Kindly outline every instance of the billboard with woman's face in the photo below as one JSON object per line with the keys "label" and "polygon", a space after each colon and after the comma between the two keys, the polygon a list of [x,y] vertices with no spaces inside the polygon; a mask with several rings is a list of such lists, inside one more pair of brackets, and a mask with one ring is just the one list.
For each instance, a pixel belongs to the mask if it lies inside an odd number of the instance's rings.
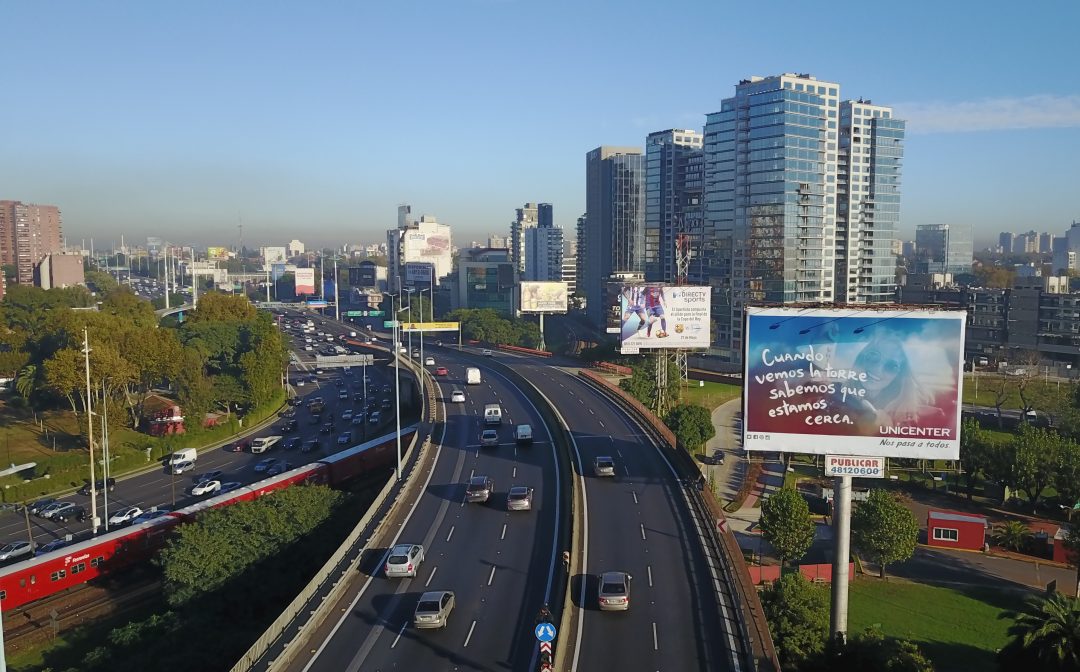
{"label": "billboard with woman's face", "polygon": [[746,450],[759,451],[859,455],[911,458],[958,459],[959,449],[965,310],[748,308],[746,320],[743,441]]}

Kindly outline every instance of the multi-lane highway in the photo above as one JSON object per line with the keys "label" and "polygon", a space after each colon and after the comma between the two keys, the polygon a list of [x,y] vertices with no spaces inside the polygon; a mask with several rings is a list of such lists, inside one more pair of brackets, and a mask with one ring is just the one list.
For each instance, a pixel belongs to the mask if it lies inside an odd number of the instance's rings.
{"label": "multi-lane highway", "polygon": [[[573,648],[566,660],[571,662],[571,670],[584,672],[603,669],[673,671],[732,669],[734,638],[722,629],[721,607],[715,582],[688,511],[678,478],[661,454],[633,421],[601,394],[575,376],[538,359],[500,353],[496,355],[538,387],[555,404],[571,430],[576,448],[576,468],[586,510],[584,520],[583,574],[570,584],[577,614],[575,631],[559,633],[559,646]],[[597,597],[599,575],[612,570],[632,575],[629,611],[599,611]],[[592,465],[600,455],[614,458],[615,478],[596,476]]]}
{"label": "multi-lane highway", "polygon": [[[362,426],[339,420],[343,410],[364,408],[365,403],[354,399],[356,393],[363,395],[363,368],[355,367],[346,374],[343,369],[330,369],[317,375],[309,358],[299,356],[300,366],[293,369],[293,382],[304,381],[304,386],[293,388],[301,401],[320,395],[326,402],[325,420],[333,413],[336,420],[333,433],[321,433],[325,422],[313,423],[302,402],[293,409],[298,429],[284,435],[286,439],[264,454],[254,455],[248,452],[231,452],[225,447],[200,453],[195,470],[181,475],[173,475],[160,465],[150,471],[117,481],[114,489],[106,493],[98,491],[98,515],[102,522],[99,532],[105,531],[105,523],[114,512],[133,506],[146,510],[185,506],[199,499],[188,494],[195,479],[206,472],[220,470],[222,482],[234,481],[246,484],[266,477],[264,473],[254,471],[254,465],[265,458],[278,458],[296,466],[313,461],[347,446],[336,444],[341,432],[352,430],[354,440],[349,446],[393,430],[394,409],[382,410],[379,424],[366,422]],[[85,538],[90,535],[91,522],[72,520],[63,523],[11,510],[0,513],[0,543],[26,540],[29,532],[38,546],[65,537]],[[385,389],[393,383],[393,373],[384,366],[390,361],[389,353],[377,353],[376,366],[366,366],[368,398],[382,406],[384,398],[393,401],[394,395]],[[309,452],[286,448],[287,440],[299,437],[303,443],[318,437],[322,448]],[[90,496],[73,493],[60,499],[82,505],[89,516]],[[278,434],[281,420],[251,436],[266,436]],[[349,400],[339,400],[338,395],[341,389],[349,390]],[[402,373],[403,385],[411,378]]]}
{"label": "multi-lane highway", "polygon": [[[360,561],[360,577],[331,612],[341,616],[329,619],[308,646],[315,654],[294,661],[291,670],[373,670],[535,670],[536,646],[533,631],[536,616],[550,588],[559,550],[555,548],[558,490],[566,476],[558,474],[551,437],[530,401],[504,378],[483,366],[480,385],[465,385],[465,365],[453,349],[432,347],[424,354],[435,357],[435,366],[446,366],[449,375],[437,377],[436,397],[445,407],[444,431],[434,437],[435,462],[431,469],[414,476],[424,480],[418,496],[404,504],[383,529],[388,531]],[[453,590],[457,602],[445,629],[417,630],[411,622],[419,598],[425,591]],[[383,569],[388,549],[398,543],[422,544],[426,557],[414,578],[387,578]],[[500,404],[503,415],[497,447],[479,447],[484,405]],[[488,503],[465,502],[465,484],[473,475],[485,475],[494,480],[494,491]],[[513,484],[534,487],[532,511],[507,511],[506,493]],[[515,445],[512,428],[522,423],[533,426],[535,442],[529,447]],[[465,392],[465,403],[450,402],[453,389]]]}

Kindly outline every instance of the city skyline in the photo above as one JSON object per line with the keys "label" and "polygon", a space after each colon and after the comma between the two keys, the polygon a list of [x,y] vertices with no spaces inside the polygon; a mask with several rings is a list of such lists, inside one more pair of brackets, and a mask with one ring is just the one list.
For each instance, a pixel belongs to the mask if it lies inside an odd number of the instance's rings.
{"label": "city skyline", "polygon": [[[0,111],[4,127],[0,198],[58,205],[68,243],[93,237],[103,245],[155,235],[200,245],[236,245],[241,221],[247,247],[282,243],[299,236],[314,247],[376,241],[393,223],[396,204],[406,202],[452,226],[459,241],[504,231],[515,209],[532,200],[554,204],[556,224],[569,233],[586,205],[582,154],[600,145],[644,147],[648,134],[670,128],[701,129],[739,80],[793,71],[844,83],[844,98],[870,97],[908,122],[899,239],[912,239],[917,225],[941,223],[973,226],[977,249],[995,244],[1000,230],[1064,231],[1078,214],[1068,195],[1079,174],[1068,149],[1080,144],[1080,100],[1067,62],[1058,55],[1080,10],[1062,3],[1053,19],[1012,8],[973,18],[964,7],[934,6],[934,22],[917,7],[905,16],[854,3],[862,22],[889,21],[890,47],[853,57],[850,45],[805,27],[814,16],[801,8],[625,5],[616,13],[608,7],[537,7],[478,1],[456,6],[338,8],[329,18],[322,8],[186,5],[165,16],[158,8],[116,5],[90,8],[76,3],[6,8],[9,23],[50,26],[49,49],[42,49],[35,31],[15,31],[8,39],[12,82],[25,102]],[[616,67],[600,43],[586,38],[597,24],[630,43],[648,38],[651,25],[692,14],[690,25],[715,28],[709,40],[682,40],[633,68]],[[514,36],[526,24],[559,49],[519,50]],[[769,24],[776,50],[764,52],[742,25]],[[1017,51],[997,48],[1001,41],[1038,33]],[[539,88],[526,105],[516,104],[523,81]],[[686,71],[686,63],[704,63],[687,79],[654,75]]]}

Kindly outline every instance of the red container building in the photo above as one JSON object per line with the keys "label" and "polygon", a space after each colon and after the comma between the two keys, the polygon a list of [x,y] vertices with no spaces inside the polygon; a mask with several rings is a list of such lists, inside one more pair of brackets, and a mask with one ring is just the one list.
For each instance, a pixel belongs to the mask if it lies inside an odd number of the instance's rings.
{"label": "red container building", "polygon": [[970,550],[983,550],[987,526],[987,521],[985,517],[966,513],[943,510],[935,510],[931,509],[928,513],[927,524],[927,543],[931,546],[945,548],[952,548]]}

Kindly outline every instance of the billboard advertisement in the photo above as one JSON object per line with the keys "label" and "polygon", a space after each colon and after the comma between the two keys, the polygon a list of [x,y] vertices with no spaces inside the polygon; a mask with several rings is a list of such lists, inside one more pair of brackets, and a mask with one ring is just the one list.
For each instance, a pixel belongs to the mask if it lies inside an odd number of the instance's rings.
{"label": "billboard advertisement", "polygon": [[621,316],[621,349],[624,354],[633,354],[642,349],[708,348],[710,341],[710,286],[678,286],[636,283],[623,285],[620,291],[619,303]]}
{"label": "billboard advertisement", "polygon": [[965,311],[841,309],[747,308],[743,409],[743,448],[749,451],[764,451],[932,459],[958,459],[961,406]]}
{"label": "billboard advertisement", "polygon": [[271,264],[271,278],[273,282],[277,282],[286,272],[286,264],[280,263],[282,264]]}
{"label": "billboard advertisement", "polygon": [[208,260],[224,260],[229,258],[229,253],[226,247],[215,246],[207,248],[207,256]]}
{"label": "billboard advertisement", "polygon": [[556,282],[522,281],[521,286],[521,292],[520,311],[527,312],[562,313],[567,311],[568,297],[568,286],[566,282]]}
{"label": "billboard advertisement", "polygon": [[400,325],[403,332],[417,332],[458,331],[460,327],[460,322],[401,322]]}
{"label": "billboard advertisement", "polygon": [[418,283],[432,283],[434,276],[434,264],[425,262],[408,262],[404,264],[405,272],[405,278],[406,284],[411,285]]}
{"label": "billboard advertisement", "polygon": [[295,272],[295,293],[297,296],[306,295],[315,295],[315,269],[311,268],[298,268]]}

